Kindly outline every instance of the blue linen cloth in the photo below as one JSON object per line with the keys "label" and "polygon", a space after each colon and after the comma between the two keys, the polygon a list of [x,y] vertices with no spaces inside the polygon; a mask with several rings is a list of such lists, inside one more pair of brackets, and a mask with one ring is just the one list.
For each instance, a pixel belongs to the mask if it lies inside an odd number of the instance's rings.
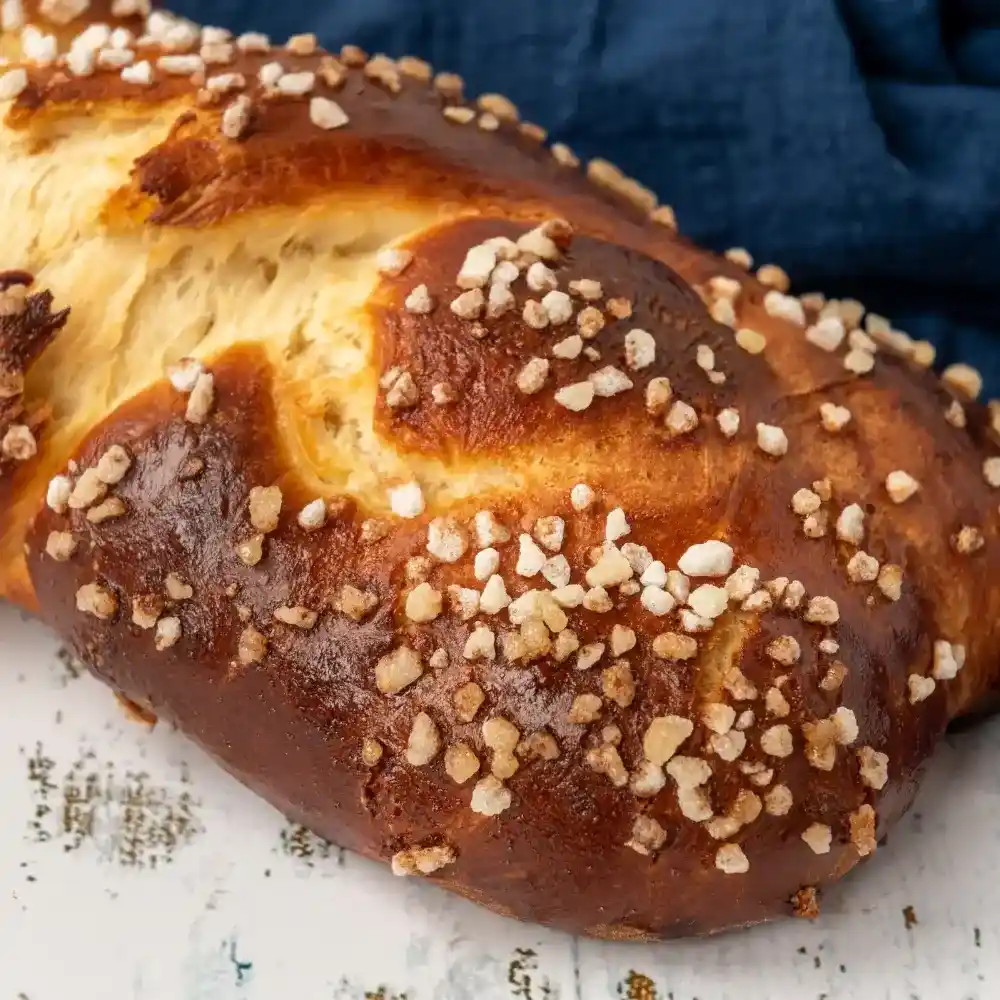
{"label": "blue linen cloth", "polygon": [[415,54],[465,77],[468,93],[499,91],[583,156],[605,155],[676,207],[682,230],[709,247],[747,246],[759,262],[778,262],[791,273],[797,290],[856,297],[912,335],[935,342],[941,363],[962,359],[981,368],[991,395],[1000,395],[1000,0],[492,0],[354,0],[324,4],[311,0],[180,0],[173,8],[203,23],[268,31],[276,39],[311,30],[330,48],[348,41],[392,55]]}

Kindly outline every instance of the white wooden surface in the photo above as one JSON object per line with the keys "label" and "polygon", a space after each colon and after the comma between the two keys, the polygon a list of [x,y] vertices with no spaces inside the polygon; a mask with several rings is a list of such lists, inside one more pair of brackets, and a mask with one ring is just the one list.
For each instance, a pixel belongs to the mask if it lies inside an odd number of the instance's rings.
{"label": "white wooden surface", "polygon": [[[502,1000],[611,1000],[995,1000],[1000,988],[1000,719],[943,745],[917,806],[872,863],[826,897],[821,921],[794,921],[710,940],[638,946],[596,944],[506,921],[412,879],[404,880],[295,829],[167,727],[149,728],[129,720],[105,688],[71,669],[46,630],[0,605],[0,1000]],[[911,905],[918,923],[907,929],[903,909]]]}

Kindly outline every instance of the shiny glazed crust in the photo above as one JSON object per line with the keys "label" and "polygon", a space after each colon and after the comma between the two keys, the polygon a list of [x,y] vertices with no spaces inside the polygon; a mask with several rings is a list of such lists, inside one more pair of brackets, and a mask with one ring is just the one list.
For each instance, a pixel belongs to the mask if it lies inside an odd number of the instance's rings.
{"label": "shiny glazed crust", "polygon": [[43,615],[117,692],[182,729],[285,813],[341,844],[512,916],[599,937],[645,939],[711,932],[791,914],[815,917],[820,889],[868,857],[915,795],[924,763],[950,720],[981,708],[997,689],[1000,448],[993,409],[979,405],[976,373],[956,365],[940,381],[929,369],[934,354],[856,303],[792,297],[778,267],[751,274],[745,251],[715,258],[678,237],[670,210],[604,160],[584,168],[497,95],[464,102],[460,82],[413,59],[321,54],[305,36],[281,50],[155,16],[150,24],[114,5],[131,34],[88,36],[135,57],[99,55],[93,72],[76,36],[113,12],[97,4],[57,32],[58,60],[30,29],[26,47],[44,61],[6,70],[7,115],[0,136],[0,187],[11,210],[0,258],[0,593]]}

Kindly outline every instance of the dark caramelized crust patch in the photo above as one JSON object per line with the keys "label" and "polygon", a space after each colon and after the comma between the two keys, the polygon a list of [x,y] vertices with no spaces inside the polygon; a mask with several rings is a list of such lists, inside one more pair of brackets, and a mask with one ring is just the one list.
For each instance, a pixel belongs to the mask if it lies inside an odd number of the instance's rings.
{"label": "dark caramelized crust patch", "polygon": [[32,275],[22,271],[0,271],[0,481],[12,479],[18,466],[33,459],[38,449],[37,438],[45,424],[46,414],[42,411],[26,411],[23,399],[24,376],[67,321],[69,310],[52,313],[53,296],[48,291],[31,295]]}
{"label": "dark caramelized crust patch", "polygon": [[[376,416],[384,432],[415,448],[435,452],[445,440],[460,454],[501,453],[542,443],[544,451],[559,451],[551,436],[564,428],[578,450],[578,461],[588,464],[589,441],[595,466],[634,436],[654,449],[669,437],[633,404],[654,378],[669,377],[676,397],[687,400],[700,411],[733,404],[741,383],[737,374],[718,392],[696,365],[695,346],[703,343],[714,351],[721,368],[750,368],[750,359],[734,345],[731,332],[712,321],[691,288],[665,264],[604,241],[579,236],[559,261],[538,262],[551,272],[567,302],[565,316],[538,329],[527,325],[523,312],[546,297],[545,286],[532,291],[530,278],[514,281],[500,311],[489,307],[487,288],[481,289],[485,303],[464,318],[455,312],[465,290],[456,282],[469,250],[494,239],[515,241],[530,230],[498,218],[474,218],[446,224],[405,245],[414,260],[398,277],[390,277],[375,298],[375,321],[380,332],[377,350],[378,370],[408,372],[417,389],[414,405],[394,408],[381,396]],[[554,398],[558,389],[582,383],[609,367],[620,374],[613,396],[595,398],[584,413],[572,414]],[[652,331],[654,359],[637,370],[626,359],[626,336],[633,330]],[[426,314],[407,306],[406,300],[423,285],[432,305]],[[591,301],[570,290],[580,282],[598,283],[601,294]],[[548,367],[537,388],[523,371],[535,359]],[[774,395],[774,380],[757,364],[761,393]],[[435,402],[434,385],[446,386],[453,398],[443,404]],[[628,304],[628,317],[618,318],[611,310],[615,302]],[[636,391],[624,393],[625,379]]]}

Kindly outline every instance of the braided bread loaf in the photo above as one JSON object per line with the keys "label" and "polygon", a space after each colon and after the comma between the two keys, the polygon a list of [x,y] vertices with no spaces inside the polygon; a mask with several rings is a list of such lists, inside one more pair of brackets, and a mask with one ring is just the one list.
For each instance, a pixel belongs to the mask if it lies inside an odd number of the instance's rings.
{"label": "braided bread loaf", "polygon": [[982,708],[997,689],[1000,647],[1000,443],[997,414],[976,403],[978,376],[960,365],[936,378],[932,351],[853,302],[789,296],[786,275],[736,250],[715,258],[677,235],[672,211],[606,161],[579,162],[498,94],[463,101],[461,80],[413,58],[321,53],[309,35],[279,47],[145,11],[138,1],[43,0],[38,6],[4,2],[4,53],[27,61],[0,68],[0,201],[0,593],[45,617],[108,684],[145,709],[176,724],[282,811],[341,844],[513,916],[599,937],[652,939],[817,912],[818,890],[865,859],[914,797],[923,766],[949,721]]}

